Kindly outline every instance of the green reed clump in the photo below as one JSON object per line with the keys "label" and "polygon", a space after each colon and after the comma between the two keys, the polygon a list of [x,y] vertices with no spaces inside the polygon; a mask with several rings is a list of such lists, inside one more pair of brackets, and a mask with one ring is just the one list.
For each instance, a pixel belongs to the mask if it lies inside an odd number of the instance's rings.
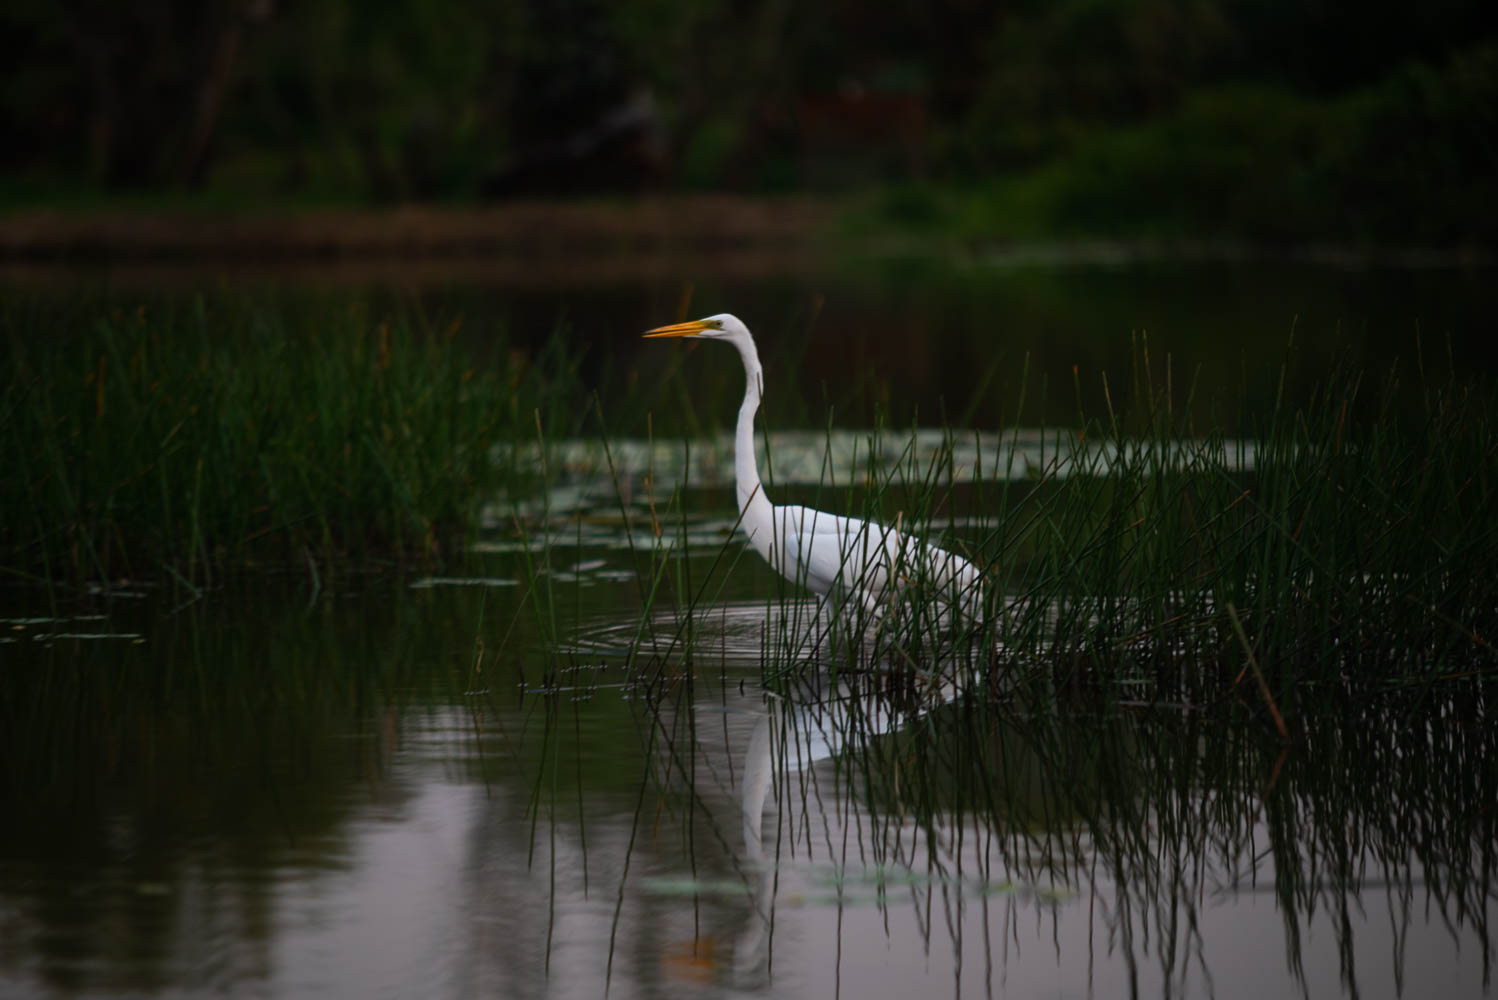
{"label": "green reed clump", "polygon": [[430,558],[446,552],[476,522],[476,505],[514,470],[495,466],[490,449],[515,429],[533,426],[538,402],[553,379],[498,342],[490,358],[458,341],[461,316],[441,325],[372,316],[359,304],[292,310],[266,304],[198,300],[191,309],[80,310],[59,330],[56,315],[13,307],[3,316],[6,390],[0,432],[10,470],[0,483],[0,565],[50,580],[102,579],[151,573],[163,568],[195,586],[226,570],[271,563]]}
{"label": "green reed clump", "polygon": [[1311,682],[1354,690],[1498,669],[1491,638],[1498,632],[1498,580],[1490,570],[1498,550],[1498,524],[1491,515],[1498,483],[1498,403],[1485,386],[1453,376],[1440,381],[1394,369],[1382,377],[1350,370],[1331,372],[1303,405],[1277,399],[1270,410],[1240,420],[1253,430],[1239,440],[1195,432],[1172,414],[1168,395],[1155,388],[1143,351],[1139,351],[1131,411],[1109,413],[1057,438],[1063,444],[1042,479],[996,515],[980,512],[982,560],[999,569],[1000,596],[987,635],[1004,643],[1011,664],[1024,659],[1054,676],[1104,677],[1140,685],[1141,694],[1198,701],[1246,693],[1283,722]]}
{"label": "green reed clump", "polygon": [[[1265,400],[1257,409],[1222,416],[1224,424],[1248,429],[1237,438],[1194,426],[1167,367],[1152,366],[1143,339],[1135,345],[1133,370],[1104,391],[1108,411],[1063,428],[1033,428],[1017,400],[1014,425],[988,434],[976,452],[983,471],[957,466],[975,455],[952,430],[934,456],[915,462],[915,439],[892,466],[872,461],[891,452],[872,434],[868,467],[849,482],[831,471],[807,502],[834,513],[860,516],[963,555],[983,570],[983,595],[943,594],[915,562],[890,567],[902,590],[881,614],[863,615],[857,603],[832,604],[835,634],[812,663],[794,635],[766,647],[767,677],[793,676],[810,669],[907,669],[952,680],[959,690],[1010,690],[1033,681],[1050,693],[1072,682],[1104,687],[1126,698],[1202,704],[1235,698],[1251,705],[1288,738],[1289,722],[1317,708],[1316,689],[1358,693],[1498,672],[1493,642],[1498,632],[1498,520],[1492,517],[1498,486],[1498,400],[1485,384],[1454,372],[1438,377],[1417,366],[1374,373],[1343,367],[1322,374],[1314,391],[1293,402],[1278,390],[1295,364],[1263,386],[1243,386],[1238,398]],[[776,579],[769,600],[791,609],[801,590]],[[942,608],[966,604],[980,613],[957,628]],[[699,599],[714,592],[711,580],[699,582]]]}

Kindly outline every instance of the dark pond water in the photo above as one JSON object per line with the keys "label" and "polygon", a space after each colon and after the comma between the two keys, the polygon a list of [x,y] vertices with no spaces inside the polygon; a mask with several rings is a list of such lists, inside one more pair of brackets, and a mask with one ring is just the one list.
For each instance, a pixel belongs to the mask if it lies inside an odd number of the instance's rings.
{"label": "dark pond water", "polygon": [[[1181,706],[1074,707],[1061,694],[993,699],[938,672],[894,682],[887,670],[835,678],[814,667],[826,608],[779,589],[751,555],[737,561],[722,456],[699,440],[684,506],[660,537],[650,530],[653,498],[670,495],[681,470],[672,446],[620,440],[623,500],[584,441],[556,445],[566,460],[545,497],[501,498],[463,575],[278,576],[197,598],[163,579],[51,605],[16,587],[0,597],[0,995],[529,996],[1473,996],[1490,995],[1498,898],[1498,731],[1481,685],[1332,714],[1287,749],[1263,726]],[[980,271],[976,261],[816,275],[695,278],[695,313],[729,307],[784,331],[809,322],[861,346],[859,366],[919,400],[977,398],[973,422],[988,418],[983,368],[1029,351],[1062,382],[1075,364],[1126,357],[1132,328],[1215,371],[1281,356],[1292,322],[1319,351],[1383,359],[1422,332],[1449,337],[1461,364],[1489,365],[1484,338],[1495,312],[1481,271],[1352,271],[1326,266],[1103,264]],[[374,292],[549,330],[559,313],[602,342],[675,317],[682,279],[637,276],[597,285],[442,284]],[[783,491],[819,481],[825,435],[773,439]],[[835,350],[773,333],[774,352],[801,353],[799,399],[816,412],[815,384],[842,378]],[[912,338],[951,344],[909,364],[873,365]]]}

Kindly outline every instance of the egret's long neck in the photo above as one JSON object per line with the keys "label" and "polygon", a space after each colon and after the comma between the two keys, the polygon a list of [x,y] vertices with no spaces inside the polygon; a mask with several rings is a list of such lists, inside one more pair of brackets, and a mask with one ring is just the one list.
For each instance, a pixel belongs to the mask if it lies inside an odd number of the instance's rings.
{"label": "egret's long neck", "polygon": [[770,504],[764,493],[756,463],[754,441],[754,420],[761,401],[763,374],[753,342],[741,342],[737,345],[746,370],[746,388],[737,423],[735,447],[735,469],[738,505],[745,523],[751,523],[751,508],[763,508],[767,517]]}

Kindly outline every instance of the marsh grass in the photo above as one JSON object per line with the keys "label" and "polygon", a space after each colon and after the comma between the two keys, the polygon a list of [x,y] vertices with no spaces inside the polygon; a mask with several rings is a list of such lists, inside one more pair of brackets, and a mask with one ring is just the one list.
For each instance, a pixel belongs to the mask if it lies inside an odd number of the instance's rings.
{"label": "marsh grass", "polygon": [[0,487],[0,562],[13,573],[61,584],[160,575],[197,589],[228,573],[260,565],[306,565],[310,572],[375,561],[425,561],[453,552],[474,528],[478,505],[504,483],[531,473],[494,463],[493,444],[523,434],[569,392],[566,350],[553,342],[534,359],[510,348],[502,333],[478,335],[490,345],[477,356],[459,337],[461,315],[433,323],[419,314],[380,316],[358,301],[288,309],[270,301],[245,303],[227,295],[127,309],[105,305],[62,310],[11,303],[3,313],[6,391],[0,433],[10,468]]}
{"label": "marsh grass", "polygon": [[[1365,694],[1495,673],[1498,665],[1491,639],[1498,627],[1498,582],[1489,569],[1498,553],[1498,523],[1491,515],[1498,482],[1498,405],[1487,385],[1454,372],[1436,375],[1418,363],[1381,372],[1334,368],[1303,401],[1285,399],[1282,388],[1295,356],[1271,381],[1270,405],[1231,417],[1246,433],[1234,438],[1192,424],[1169,359],[1150,361],[1147,339],[1139,337],[1125,378],[1104,384],[1105,413],[1079,413],[1072,427],[1042,429],[1039,475],[1014,474],[1026,396],[1017,398],[1012,423],[965,450],[961,431],[947,429],[943,446],[918,463],[913,439],[894,463],[876,464],[888,428],[871,432],[866,465],[852,480],[827,461],[819,485],[782,491],[773,484],[773,455],[765,466],[773,499],[871,519],[964,555],[984,571],[983,594],[967,595],[982,612],[956,630],[930,599],[937,589],[916,564],[896,568],[906,594],[872,619],[852,604],[830,602],[815,656],[791,627],[765,645],[765,676],[772,680],[816,670],[897,671],[951,680],[964,692],[1103,690],[1110,699],[1195,705],[1241,703],[1287,740],[1319,704],[1317,691]],[[690,646],[691,611],[711,598],[741,548],[730,540],[707,577],[650,594],[673,602]],[[766,601],[791,623],[804,591],[776,577]]]}
{"label": "marsh grass", "polygon": [[[1189,438],[1173,420],[1168,396],[1136,391],[1137,412],[1082,425],[1109,446],[1083,453],[1080,435],[1069,457],[1073,473],[1044,501],[1031,531],[1051,541],[1002,532],[1000,549],[1034,545],[1019,585],[1009,584],[1007,642],[1022,636],[1032,651],[1047,649],[1054,673],[1084,675],[1101,666],[1113,677],[1140,677],[1150,697],[1199,702],[1222,698],[1254,674],[1271,715],[1291,716],[1306,684],[1336,685],[1363,693],[1391,683],[1422,682],[1497,666],[1490,643],[1498,597],[1488,566],[1498,545],[1490,509],[1495,481],[1494,401],[1485,388],[1453,377],[1437,382],[1396,369],[1384,374],[1334,370],[1308,401],[1298,407],[1281,398],[1236,442],[1214,433]],[[1138,349],[1134,379],[1150,385],[1148,355]]]}

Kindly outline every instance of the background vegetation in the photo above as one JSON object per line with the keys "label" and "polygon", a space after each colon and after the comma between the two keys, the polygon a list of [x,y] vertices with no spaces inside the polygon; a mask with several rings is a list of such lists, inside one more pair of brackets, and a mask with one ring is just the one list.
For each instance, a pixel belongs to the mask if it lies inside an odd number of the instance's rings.
{"label": "background vegetation", "polygon": [[1031,237],[1080,233],[1472,244],[1498,237],[1498,33],[1490,4],[1445,0],[1411,7],[1383,0],[1363,5],[1246,0],[1038,0],[785,4],[506,0],[477,6],[448,0],[151,2],[125,5],[18,0],[0,12],[0,126],[11,139],[0,154],[0,188],[10,205],[93,205],[127,196],[213,206],[451,201],[662,190],[892,192],[874,205],[885,222],[952,227],[966,235]]}

